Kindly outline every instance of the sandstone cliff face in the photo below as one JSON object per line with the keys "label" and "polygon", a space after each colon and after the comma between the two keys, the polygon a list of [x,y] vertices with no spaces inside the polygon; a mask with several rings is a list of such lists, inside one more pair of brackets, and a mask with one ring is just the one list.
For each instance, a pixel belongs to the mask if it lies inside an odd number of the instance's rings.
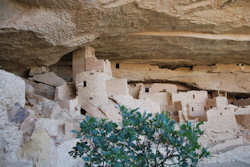
{"label": "sandstone cliff face", "polygon": [[180,84],[190,87],[192,89],[199,89],[231,92],[238,93],[250,93],[250,66],[242,66],[234,64],[230,64],[226,65],[218,64],[215,66],[194,66],[191,68],[178,68],[174,70],[162,68],[155,66],[147,64],[127,64],[119,63],[119,69],[115,69],[115,64],[112,65],[113,75],[118,78],[126,78],[132,82],[160,82]]}
{"label": "sandstone cliff face", "polygon": [[[250,87],[250,0],[245,0],[0,0],[0,68],[20,74],[25,74],[29,68],[29,78],[24,81],[12,74],[0,70],[0,166],[10,166],[75,167],[82,166],[82,161],[71,159],[67,153],[76,141],[69,131],[77,128],[83,113],[95,116],[103,116],[119,120],[117,104],[130,104],[131,108],[145,108],[159,112],[162,108],[173,109],[179,108],[170,102],[173,96],[168,96],[165,89],[162,93],[160,89],[151,96],[148,92],[147,82],[158,82],[174,84],[176,94],[177,90],[186,91],[178,94],[183,103],[176,103],[186,108],[186,115],[180,114],[179,120],[189,120],[189,111],[208,107],[214,107],[214,99],[207,99],[206,104],[195,103],[201,92],[188,90],[194,89],[209,90],[212,97],[215,91],[226,93],[232,93],[249,97]],[[138,99],[134,99],[128,95],[128,89],[127,80],[112,80],[108,82],[91,72],[80,80],[77,90],[84,95],[81,106],[86,108],[79,108],[77,94],[71,82],[74,77],[74,64],[72,60],[78,49],[85,46],[91,46],[95,48],[97,57],[112,60],[113,76],[127,79],[131,82],[140,83],[134,87]],[[220,128],[228,123],[234,123],[231,118],[236,118],[240,125],[245,128],[242,134],[249,138],[249,99],[235,99],[231,97],[235,105],[227,104],[219,108],[213,108],[210,113],[212,122],[208,120],[206,130],[212,125]],[[243,138],[238,138],[240,134],[217,133],[208,131],[203,142],[213,147],[214,152],[243,144]],[[100,64],[97,59],[90,59],[88,63],[75,68],[92,70]],[[249,157],[244,157],[236,151],[236,160],[249,164]],[[110,97],[104,96],[105,104],[98,104],[102,101],[99,94],[104,92],[110,96],[119,92],[118,95]],[[223,110],[231,112],[229,119],[220,119]],[[232,160],[231,156],[221,155],[222,159]],[[67,80],[67,84],[53,73]],[[186,107],[187,99],[193,103]],[[181,95],[196,93],[191,97]],[[94,101],[96,103],[94,107],[89,104]],[[249,155],[248,151],[243,151],[245,155]],[[107,93],[104,88],[107,83]],[[163,87],[170,88],[167,84]],[[234,116],[236,109],[238,113]],[[230,129],[231,125],[225,127]],[[153,89],[154,84],[150,83]],[[165,105],[168,100],[169,104]]]}
{"label": "sandstone cliff face", "polygon": [[50,65],[55,63],[64,55],[76,49],[81,46],[88,44],[94,46],[97,52],[97,57],[108,58],[115,61],[145,62],[175,66],[202,64],[229,63],[242,63],[249,64],[250,21],[250,2],[246,0],[239,0],[235,1],[225,0],[178,0],[115,0],[39,0],[35,1],[29,0],[1,0],[0,5],[0,54],[1,66],[7,68],[11,62],[15,62],[15,65]]}

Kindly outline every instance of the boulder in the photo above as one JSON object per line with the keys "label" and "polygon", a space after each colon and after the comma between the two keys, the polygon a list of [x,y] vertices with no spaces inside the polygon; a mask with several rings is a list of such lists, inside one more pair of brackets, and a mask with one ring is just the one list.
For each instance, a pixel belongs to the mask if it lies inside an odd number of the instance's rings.
{"label": "boulder", "polygon": [[19,77],[12,74],[3,70],[0,70],[0,105],[6,106],[8,110],[12,110],[10,109],[17,103],[22,107],[24,107],[25,103],[25,84],[24,80]]}
{"label": "boulder", "polygon": [[47,85],[42,83],[37,83],[39,84],[34,85],[35,90],[35,94],[40,95],[51,100],[55,99],[54,98],[55,92],[55,87]]}
{"label": "boulder", "polygon": [[49,73],[40,74],[33,76],[35,77],[30,78],[30,79],[35,81],[38,82],[46,84],[52,86],[57,87],[55,86],[60,86],[66,84],[66,83],[63,79],[58,76],[53,72],[47,72]]}
{"label": "boulder", "polygon": [[25,80],[26,86],[26,92],[27,96],[34,94],[36,94],[44,97],[51,100],[54,100],[56,89],[54,86],[46,85],[48,84],[34,82],[30,80]]}
{"label": "boulder", "polygon": [[75,159],[69,156],[68,152],[72,150],[72,148],[76,145],[77,139],[73,139],[66,141],[56,147],[53,159],[54,159],[52,163],[52,167],[83,167],[84,165],[84,161],[80,158]]}
{"label": "boulder", "polygon": [[53,159],[51,159],[53,151],[55,148],[55,146],[52,140],[49,136],[45,130],[37,128],[33,133],[31,137],[31,140],[23,145],[21,149],[20,154],[22,158],[28,160],[32,160],[35,167],[51,167],[50,164]]}
{"label": "boulder", "polygon": [[21,166],[19,167],[23,167],[26,165],[27,167],[31,167],[32,166],[30,162],[27,162],[20,160],[18,153],[23,142],[23,138],[22,133],[16,125],[15,127],[15,124],[9,122],[8,119],[6,108],[5,108],[0,105],[0,166],[3,167],[17,167],[14,165],[18,164]]}
{"label": "boulder", "polygon": [[30,161],[26,161],[20,160],[18,153],[23,142],[23,134],[16,125],[17,122],[19,125],[24,122],[29,113],[23,108],[25,103],[25,85],[24,81],[20,78],[12,74],[2,70],[0,70],[0,166],[7,167],[16,167],[17,165],[21,167],[31,167],[33,166]]}

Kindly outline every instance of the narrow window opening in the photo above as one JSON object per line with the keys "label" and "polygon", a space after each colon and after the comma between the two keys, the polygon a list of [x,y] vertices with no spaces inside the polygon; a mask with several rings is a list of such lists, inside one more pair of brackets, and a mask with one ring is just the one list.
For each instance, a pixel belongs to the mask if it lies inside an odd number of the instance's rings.
{"label": "narrow window opening", "polygon": [[148,93],[149,93],[149,88],[145,88],[145,92]]}
{"label": "narrow window opening", "polygon": [[194,108],[192,106],[192,111],[194,111]]}
{"label": "narrow window opening", "polygon": [[193,93],[193,99],[195,99],[195,95]]}
{"label": "narrow window opening", "polygon": [[87,82],[85,80],[83,83],[83,87],[87,87]]}
{"label": "narrow window opening", "polygon": [[119,69],[120,68],[120,64],[118,62],[116,65],[116,69]]}

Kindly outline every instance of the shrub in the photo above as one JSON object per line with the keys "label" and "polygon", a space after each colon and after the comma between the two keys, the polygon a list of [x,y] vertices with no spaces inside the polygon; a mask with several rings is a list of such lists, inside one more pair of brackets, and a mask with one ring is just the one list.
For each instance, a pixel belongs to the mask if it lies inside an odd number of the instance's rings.
{"label": "shrub", "polygon": [[154,115],[146,113],[142,114],[135,109],[133,110],[129,110],[123,106],[120,107],[122,117],[122,121],[120,124],[102,119],[100,120],[93,117],[86,117],[80,124],[81,131],[74,131],[80,140],[69,154],[75,158],[80,157],[85,161],[85,166],[88,167],[163,167],[171,166],[188,167],[193,167],[197,166],[199,160],[209,156],[209,152],[198,143],[198,139],[203,132],[199,129],[200,123],[193,127],[189,122],[176,127],[175,121],[171,120],[166,114],[162,113]]}

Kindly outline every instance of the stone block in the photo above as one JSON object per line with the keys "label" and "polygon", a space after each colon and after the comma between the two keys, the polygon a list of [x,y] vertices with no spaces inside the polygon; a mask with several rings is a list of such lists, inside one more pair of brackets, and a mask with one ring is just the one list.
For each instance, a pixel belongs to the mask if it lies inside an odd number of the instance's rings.
{"label": "stone block", "polygon": [[29,96],[33,96],[31,95],[34,94],[39,95],[51,100],[54,100],[55,92],[55,88],[54,86],[46,85],[48,84],[38,83],[34,82],[30,80],[25,80],[26,86],[26,90],[27,94],[25,95]]}
{"label": "stone block", "polygon": [[50,71],[49,70],[47,67],[43,66],[39,67],[35,66],[36,67],[31,67],[29,72],[29,76],[34,76],[40,74],[42,74]]}
{"label": "stone block", "polygon": [[56,102],[58,100],[67,100],[74,99],[76,97],[76,93],[75,93],[76,91],[75,86],[71,84],[66,84],[56,87],[55,94],[55,98]]}
{"label": "stone block", "polygon": [[38,82],[46,84],[52,86],[56,87],[59,86],[66,84],[66,83],[63,79],[58,76],[53,72],[49,72],[47,73],[36,75],[33,77],[29,79],[36,81],[37,82]]}

